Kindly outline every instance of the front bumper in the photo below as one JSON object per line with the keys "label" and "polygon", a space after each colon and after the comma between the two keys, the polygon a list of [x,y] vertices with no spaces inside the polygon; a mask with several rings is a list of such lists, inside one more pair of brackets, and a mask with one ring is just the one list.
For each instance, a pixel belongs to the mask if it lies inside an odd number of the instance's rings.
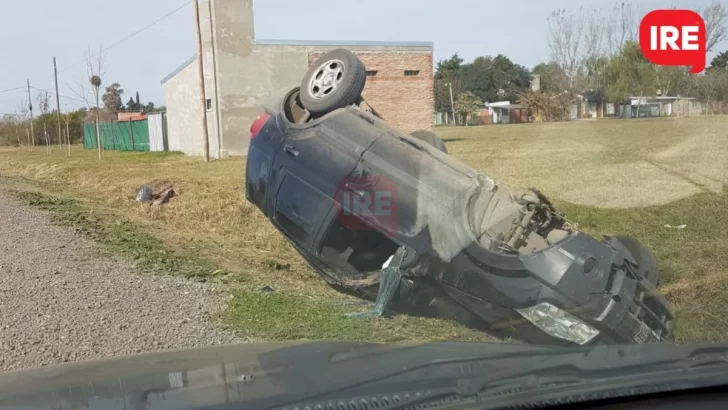
{"label": "front bumper", "polygon": [[[600,305],[604,307],[600,315],[596,317],[589,317],[581,316],[583,320],[600,330],[602,336],[599,341],[618,343],[647,343],[670,340],[673,335],[675,319],[674,314],[669,303],[653,284],[647,280],[636,277],[630,278],[628,274],[619,272],[614,275],[624,276],[624,281],[630,283],[623,283],[619,290],[612,294],[598,296]],[[617,277],[614,281],[618,281],[622,278]]]}

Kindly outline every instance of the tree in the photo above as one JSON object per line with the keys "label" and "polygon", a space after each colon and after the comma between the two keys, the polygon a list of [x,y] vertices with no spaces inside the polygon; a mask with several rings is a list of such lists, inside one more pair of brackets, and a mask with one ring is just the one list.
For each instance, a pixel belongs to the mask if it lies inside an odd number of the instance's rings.
{"label": "tree", "polygon": [[531,72],[535,75],[539,75],[540,79],[540,90],[546,92],[562,92],[568,88],[568,80],[565,73],[558,64],[554,62],[548,63],[541,63],[535,66]]}
{"label": "tree", "polygon": [[139,92],[137,90],[136,94],[136,98],[135,101],[136,105],[135,106],[137,110],[139,110],[143,107],[142,106],[140,102]]}
{"label": "tree", "polygon": [[705,22],[706,36],[706,51],[712,51],[713,47],[724,40],[728,39],[728,30],[726,26],[728,18],[728,12],[722,2],[715,1],[704,9],[701,14]]}
{"label": "tree", "polygon": [[155,110],[155,104],[151,101],[146,104],[146,105],[141,107],[142,110],[147,113],[154,112]]}
{"label": "tree", "polygon": [[50,105],[50,92],[46,90],[39,90],[36,99],[37,105],[41,114],[38,119],[42,122],[44,134],[44,139],[46,146],[46,150],[49,155],[50,153],[50,143],[49,136],[47,130],[47,122],[49,113]]}
{"label": "tree", "polygon": [[472,114],[478,112],[483,106],[483,101],[478,98],[475,94],[469,91],[466,91],[459,94],[458,95],[454,102],[456,112],[462,116],[465,120],[465,126],[467,126],[467,117]]}
{"label": "tree", "polygon": [[137,105],[133,98],[131,97],[130,96],[129,100],[126,105],[126,111],[131,112],[135,112],[138,110]]}
{"label": "tree", "polygon": [[104,108],[106,111],[115,115],[122,109],[123,105],[121,96],[124,92],[124,90],[120,88],[120,83],[114,83],[107,87],[106,86],[105,92],[102,98],[104,104]]}
{"label": "tree", "polygon": [[708,69],[708,70],[712,70],[719,71],[717,70],[728,72],[728,50],[718,54],[714,57]]}
{"label": "tree", "polygon": [[441,79],[449,74],[459,72],[464,61],[457,52],[448,59],[442,60],[437,63],[436,68],[435,79]]}
{"label": "tree", "polygon": [[515,64],[505,56],[499,55],[495,57],[486,56],[476,58],[473,62],[462,67],[462,73],[463,89],[471,92],[483,101],[516,100],[518,92],[529,88],[531,77],[529,72],[525,67]]}
{"label": "tree", "polygon": [[610,80],[609,84],[606,88],[606,95],[609,100],[614,101],[623,101],[634,95],[639,96],[655,96],[657,89],[657,84],[654,67],[644,56],[636,42],[628,42],[624,46],[620,55],[613,57],[610,62],[608,70]]}

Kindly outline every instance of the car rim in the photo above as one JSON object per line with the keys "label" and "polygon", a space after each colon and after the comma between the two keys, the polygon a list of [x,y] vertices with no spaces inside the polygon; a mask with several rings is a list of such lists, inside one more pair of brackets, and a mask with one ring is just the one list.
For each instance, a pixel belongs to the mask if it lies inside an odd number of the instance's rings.
{"label": "car rim", "polygon": [[328,96],[339,87],[343,80],[345,68],[344,63],[340,60],[330,60],[319,66],[309,84],[309,93],[313,98],[318,99],[326,98]]}

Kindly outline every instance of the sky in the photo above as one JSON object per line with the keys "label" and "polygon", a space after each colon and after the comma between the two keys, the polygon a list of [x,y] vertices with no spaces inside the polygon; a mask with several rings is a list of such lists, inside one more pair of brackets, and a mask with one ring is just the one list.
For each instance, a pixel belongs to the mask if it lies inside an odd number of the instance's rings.
{"label": "sky", "polygon": [[[103,53],[106,68],[105,83],[119,82],[126,93],[122,97],[124,103],[138,91],[143,102],[152,101],[158,106],[165,102],[160,80],[196,52],[192,3],[188,0],[127,0],[120,2],[89,0],[25,0],[6,2],[0,32],[0,55],[4,56],[0,69],[0,113],[13,113],[26,96],[25,81],[30,78],[34,101],[38,88],[53,91],[53,57],[57,57],[62,111],[86,105],[74,92],[81,81],[87,81],[84,53],[87,49],[109,48]],[[467,62],[478,56],[504,54],[517,63],[530,68],[549,58],[547,43],[547,16],[555,9],[575,10],[582,6],[611,7],[612,2],[588,0],[515,0],[511,1],[455,0],[254,0],[256,39],[411,41],[432,41],[435,47],[435,61],[447,58],[457,51]],[[649,10],[674,6],[681,8],[705,7],[712,0],[634,0],[635,4],[645,13]],[[177,9],[177,11],[136,35],[129,36]],[[728,48],[728,41],[716,46],[719,51]]]}

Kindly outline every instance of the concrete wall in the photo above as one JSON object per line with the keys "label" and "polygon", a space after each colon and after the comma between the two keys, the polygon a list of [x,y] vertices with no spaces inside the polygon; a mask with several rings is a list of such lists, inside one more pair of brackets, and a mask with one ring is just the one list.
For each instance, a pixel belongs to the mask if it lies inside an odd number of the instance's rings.
{"label": "concrete wall", "polygon": [[[188,155],[203,155],[202,127],[201,108],[197,60],[194,58],[182,64],[179,71],[170,76],[163,84],[167,114],[169,149],[173,151],[181,151]],[[203,58],[206,98],[212,100],[212,110],[207,111],[208,133],[211,158],[218,157],[218,140],[216,106],[216,98],[213,80],[213,65],[211,39],[207,1],[200,5],[200,14],[203,49]]]}
{"label": "concrete wall", "polygon": [[[298,86],[310,63],[324,52],[343,46],[358,54],[368,69],[378,71],[378,76],[369,78],[363,95],[393,126],[407,132],[421,128],[430,129],[434,128],[434,90],[432,45],[396,45],[340,43],[333,42],[255,41],[252,0],[213,0],[213,25],[215,29],[214,42],[211,38],[206,2],[200,4],[207,97],[219,102],[222,156],[247,154],[250,124],[263,110],[262,105],[268,100],[279,96],[293,87]],[[169,77],[165,85],[170,147],[178,145],[183,152],[196,155],[202,152],[198,103],[197,70],[197,63],[192,63]],[[210,133],[211,155],[215,158],[217,151],[211,148],[217,141],[215,109],[208,117]],[[218,99],[214,94],[212,86],[213,61],[212,57],[213,43],[216,55]],[[420,75],[413,77],[404,77],[404,70],[420,70]]]}

